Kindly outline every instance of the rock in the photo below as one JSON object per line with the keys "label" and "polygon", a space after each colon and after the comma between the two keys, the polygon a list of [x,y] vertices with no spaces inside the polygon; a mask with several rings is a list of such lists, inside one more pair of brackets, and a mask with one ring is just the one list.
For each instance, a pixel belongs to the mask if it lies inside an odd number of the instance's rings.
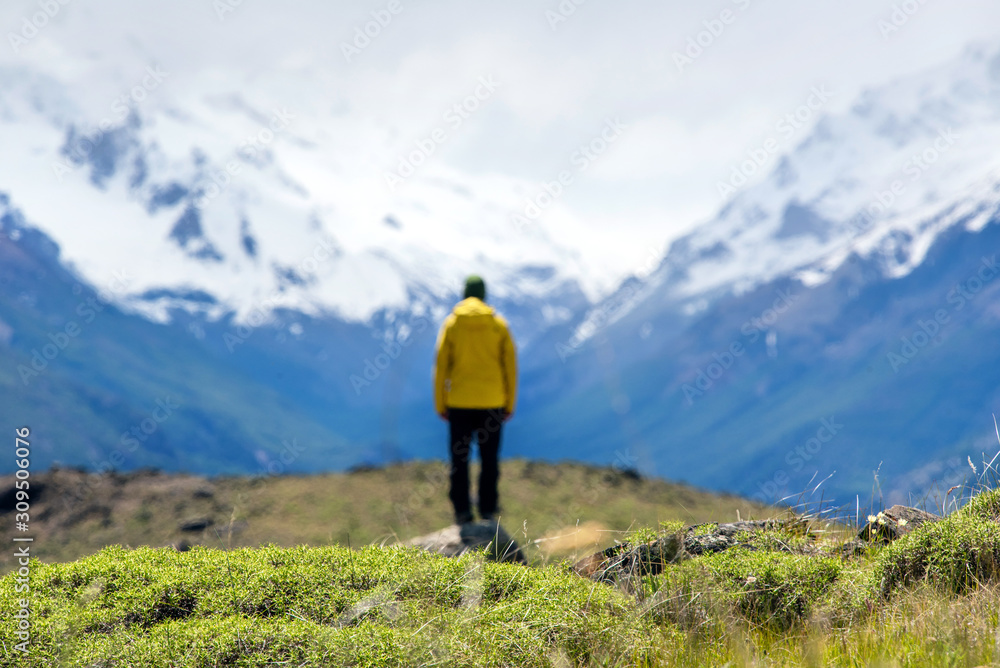
{"label": "rock", "polygon": [[[20,500],[16,498],[18,489],[13,482],[13,475],[11,475],[12,483],[10,487],[0,494],[0,514],[13,514],[15,511],[16,503]],[[32,505],[34,505],[43,498],[46,490],[46,483],[42,482],[36,482],[32,478],[30,487],[31,493],[30,497]]]}
{"label": "rock", "polygon": [[839,556],[844,559],[848,559],[866,554],[870,545],[862,540],[855,538],[843,544],[839,548],[832,552],[833,556]]}
{"label": "rock", "polygon": [[726,524],[707,524],[691,526],[679,533],[662,537],[652,542],[640,545],[620,544],[580,560],[572,567],[577,574],[595,580],[629,585],[634,578],[646,575],[654,575],[660,573],[666,565],[675,563],[691,556],[716,553],[738,546],[748,549],[757,549],[741,538],[750,533],[780,529],[807,530],[807,525],[801,520],[773,520],[745,521]]}
{"label": "rock", "polygon": [[471,550],[486,549],[488,558],[495,561],[528,563],[518,545],[496,521],[481,520],[460,525],[455,524],[437,532],[409,540],[405,544],[418,546],[433,552],[450,557],[457,557]]}
{"label": "rock", "polygon": [[604,484],[614,488],[618,487],[627,481],[633,484],[640,484],[644,481],[641,475],[635,468],[627,468],[623,469],[616,467],[612,467],[603,471],[601,479]]}
{"label": "rock", "polygon": [[197,532],[202,531],[213,525],[213,520],[207,517],[196,517],[180,521],[179,524],[179,530],[185,532]]}
{"label": "rock", "polygon": [[[739,540],[740,534],[772,530],[789,527],[793,524],[782,520],[769,519],[757,521],[744,521],[717,525],[713,524],[692,526],[686,529],[684,540],[684,550],[691,555],[713,554],[745,543]],[[714,527],[704,531],[698,531],[705,527]]]}
{"label": "rock", "polygon": [[646,544],[635,546],[620,544],[580,560],[573,566],[573,570],[579,575],[598,581],[617,583],[628,582],[637,577],[660,573],[666,565],[679,561],[686,557],[680,534],[672,534]]}
{"label": "rock", "polygon": [[898,539],[925,523],[939,521],[941,517],[925,511],[910,507],[899,505],[895,505],[890,508],[870,518],[868,523],[860,530],[857,536],[859,540],[871,543],[888,543]]}

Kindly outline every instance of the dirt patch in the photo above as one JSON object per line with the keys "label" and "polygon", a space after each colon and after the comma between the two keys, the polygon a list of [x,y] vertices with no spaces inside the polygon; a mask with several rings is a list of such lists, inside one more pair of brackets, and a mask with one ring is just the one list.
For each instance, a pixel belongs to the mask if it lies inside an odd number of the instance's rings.
{"label": "dirt patch", "polygon": [[600,522],[589,521],[580,524],[566,527],[546,533],[542,538],[536,540],[535,544],[546,557],[553,557],[592,552],[596,550],[600,544],[608,542],[609,528]]}

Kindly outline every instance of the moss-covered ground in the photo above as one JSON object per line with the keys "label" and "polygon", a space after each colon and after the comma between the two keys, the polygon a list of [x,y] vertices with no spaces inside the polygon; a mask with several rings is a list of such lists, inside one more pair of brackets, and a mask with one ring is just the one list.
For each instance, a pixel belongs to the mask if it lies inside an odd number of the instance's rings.
{"label": "moss-covered ground", "polygon": [[[30,593],[15,593],[16,571],[0,579],[0,604],[5,620],[0,632],[6,665],[145,666],[961,666],[970,668],[1000,663],[1000,526],[996,522],[1000,492],[986,492],[940,522],[923,525],[896,542],[849,558],[835,549],[847,532],[775,533],[754,536],[748,546],[684,560],[626,590],[578,577],[564,560],[525,566],[487,562],[479,552],[454,560],[399,546],[260,547],[232,549],[108,548],[72,563],[30,563]],[[14,614],[22,597],[30,601],[30,642],[27,655],[19,655]],[[668,522],[654,529],[633,530],[633,539],[678,529]]]}

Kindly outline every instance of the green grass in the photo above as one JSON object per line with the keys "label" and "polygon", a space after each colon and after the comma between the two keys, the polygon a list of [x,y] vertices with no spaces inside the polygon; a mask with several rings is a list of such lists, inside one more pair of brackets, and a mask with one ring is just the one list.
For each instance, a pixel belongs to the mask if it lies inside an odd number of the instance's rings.
{"label": "green grass", "polygon": [[[837,560],[774,552],[735,549],[686,562],[668,572],[656,586],[658,600],[675,606],[663,605],[662,618],[681,621],[690,617],[687,605],[696,604],[696,599],[711,599],[736,613],[745,621],[755,626],[786,630],[807,617],[813,603],[826,593],[837,580],[841,571],[841,564]],[[704,610],[702,614],[709,614],[712,610]]]}
{"label": "green grass", "polygon": [[[32,565],[33,644],[29,660],[19,665],[142,665],[147,666],[272,665],[426,665],[438,662],[454,665],[550,665],[553,655],[584,664],[618,656],[640,661],[652,651],[640,619],[630,613],[630,599],[616,590],[589,582],[553,565],[536,569],[486,562],[480,553],[451,560],[413,548],[387,547],[263,548],[228,551],[200,548],[182,554],[169,549],[129,550],[113,547],[72,564]],[[1,583],[0,606],[7,611],[15,607],[11,575]],[[17,642],[9,623],[0,630],[0,637],[9,649]]]}
{"label": "green grass", "polygon": [[[541,556],[530,566],[491,563],[478,551],[454,560],[403,546],[320,546],[169,549],[112,547],[70,563],[30,562],[32,644],[28,656],[14,656],[15,628],[9,621],[0,626],[5,665],[44,666],[573,666],[869,666],[873,667],[946,666],[972,668],[1000,663],[1000,569],[1000,528],[994,519],[1000,492],[989,490],[940,522],[925,524],[898,541],[846,560],[836,548],[852,533],[846,528],[798,525],[746,536],[746,546],[669,565],[661,572],[617,587],[576,576],[568,559]],[[667,520],[649,527],[635,527],[621,536],[634,542],[681,531],[679,522]],[[0,578],[0,610],[14,611],[25,594],[15,593],[16,573]]]}
{"label": "green grass", "polygon": [[[34,554],[44,561],[72,561],[113,544],[160,547],[183,541],[214,547],[359,545],[401,541],[442,529],[453,520],[448,496],[448,465],[440,461],[406,463],[358,472],[300,476],[206,478],[163,474],[90,475],[67,469],[32,475],[32,516],[46,519],[33,523]],[[534,563],[561,556],[584,556],[623,540],[628,530],[670,522],[679,525],[769,514],[771,510],[737,497],[710,493],[685,485],[655,479],[633,480],[610,469],[571,463],[552,464],[512,459],[502,461],[500,482],[501,522],[523,546]],[[210,518],[211,528],[194,534],[179,531],[179,522],[194,517]],[[9,544],[16,533],[12,515],[0,525],[0,543]],[[0,575],[15,566],[12,553],[0,550]],[[14,486],[13,475],[0,477],[0,492]]]}
{"label": "green grass", "polygon": [[995,521],[997,507],[1000,502],[1000,489],[976,495],[961,511],[953,513],[942,521],[922,528],[888,546],[880,555],[873,573],[874,585],[882,596],[889,596],[901,586],[930,579],[958,595],[976,589],[981,583],[995,580],[1000,573],[1000,525]]}
{"label": "green grass", "polygon": [[[872,574],[893,552],[890,548],[856,562],[780,551],[739,549],[685,561],[645,580],[639,592],[629,593],[575,576],[561,562],[533,567],[487,562],[479,552],[451,560],[412,548],[369,546],[359,549],[264,546],[229,551],[202,547],[183,553],[167,549],[109,547],[95,555],[68,564],[31,563],[32,645],[16,665],[143,666],[675,666],[979,666],[995,662],[1000,593],[989,580],[958,594],[930,573],[917,583],[895,585],[892,596],[882,596],[872,582]],[[0,609],[15,610],[14,574],[0,580]],[[7,623],[0,628],[7,664],[13,665],[14,627]]]}

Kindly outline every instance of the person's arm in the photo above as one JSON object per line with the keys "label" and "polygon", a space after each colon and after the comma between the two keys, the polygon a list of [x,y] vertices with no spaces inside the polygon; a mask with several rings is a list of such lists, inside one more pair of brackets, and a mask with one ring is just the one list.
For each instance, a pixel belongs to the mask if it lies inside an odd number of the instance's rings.
{"label": "person's arm", "polygon": [[505,321],[502,325],[501,358],[501,363],[504,380],[505,396],[504,410],[508,419],[513,415],[516,403],[517,387],[517,365],[516,348]]}
{"label": "person's arm", "polygon": [[434,387],[435,409],[438,415],[447,419],[446,393],[447,382],[450,378],[452,357],[451,352],[450,330],[453,320],[450,315],[445,321],[440,330],[436,346],[436,357],[434,369]]}

